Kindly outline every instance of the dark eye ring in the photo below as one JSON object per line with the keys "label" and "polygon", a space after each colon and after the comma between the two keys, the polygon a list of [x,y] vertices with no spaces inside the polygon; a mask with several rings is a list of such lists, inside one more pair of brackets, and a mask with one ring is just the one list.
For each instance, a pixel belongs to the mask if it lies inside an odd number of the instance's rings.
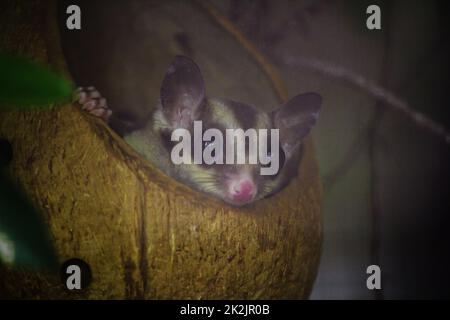
{"label": "dark eye ring", "polygon": [[[273,175],[273,177],[279,176],[278,175],[282,169],[285,163],[286,159],[285,152],[284,152],[280,145],[279,152],[279,169],[277,173],[277,174]],[[262,167],[269,167],[271,163],[270,161],[267,165],[261,164]],[[269,150],[267,153],[267,154],[270,158],[272,155],[271,151]]]}

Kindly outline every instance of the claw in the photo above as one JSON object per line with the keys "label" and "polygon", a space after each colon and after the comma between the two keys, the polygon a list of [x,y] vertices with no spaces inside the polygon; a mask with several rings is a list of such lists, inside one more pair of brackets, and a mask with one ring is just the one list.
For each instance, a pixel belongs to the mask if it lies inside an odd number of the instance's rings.
{"label": "claw", "polygon": [[86,102],[87,96],[86,92],[81,91],[83,92],[78,93],[78,101],[80,104],[84,104]]}
{"label": "claw", "polygon": [[96,108],[97,104],[96,100],[90,100],[84,104],[82,108],[84,110],[89,111],[89,112],[94,110]]}
{"label": "claw", "polygon": [[101,97],[100,93],[96,90],[94,91],[90,91],[89,93],[89,97],[92,99],[96,99]]}
{"label": "claw", "polygon": [[92,110],[91,114],[92,114],[99,117],[103,117],[106,113],[106,109],[100,108]]}
{"label": "claw", "polygon": [[106,108],[107,108],[107,102],[105,98],[100,98],[98,101],[98,103],[99,107]]}
{"label": "claw", "polygon": [[81,106],[81,109],[93,115],[101,118],[107,121],[112,114],[112,111],[108,108],[106,99],[102,97],[99,91],[94,88],[96,87],[91,86],[86,88],[80,87],[75,90],[74,95],[74,101],[78,102]]}

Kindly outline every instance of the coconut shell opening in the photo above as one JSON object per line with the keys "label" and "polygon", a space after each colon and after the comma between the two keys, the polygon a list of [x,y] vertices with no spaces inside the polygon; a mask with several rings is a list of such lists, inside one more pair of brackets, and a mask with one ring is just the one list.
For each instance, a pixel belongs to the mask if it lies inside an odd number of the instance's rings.
{"label": "coconut shell opening", "polygon": [[[50,230],[61,263],[71,258],[81,258],[91,266],[93,281],[87,289],[77,292],[70,292],[65,289],[58,275],[28,271],[20,268],[2,267],[0,274],[0,296],[10,298],[68,298],[131,299],[135,298],[158,299],[250,299],[307,298],[311,291],[319,262],[322,233],[321,208],[322,191],[311,138],[306,141],[304,158],[300,164],[299,175],[282,192],[244,208],[236,208],[192,190],[162,173],[130,147],[101,120],[82,113],[75,105],[67,104],[44,110],[22,111],[2,111],[0,118],[0,136],[9,140],[15,153],[8,169],[40,211]],[[61,46],[55,3],[48,5],[47,1],[10,1],[0,15],[0,49],[48,63],[57,70],[70,74]],[[202,10],[193,4],[191,10]]]}

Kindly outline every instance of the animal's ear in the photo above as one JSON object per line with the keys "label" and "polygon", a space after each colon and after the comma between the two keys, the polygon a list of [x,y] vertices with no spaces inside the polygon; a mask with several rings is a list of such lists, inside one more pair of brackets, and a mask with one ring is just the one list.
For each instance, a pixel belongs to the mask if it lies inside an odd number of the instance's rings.
{"label": "animal's ear", "polygon": [[302,140],[310,131],[317,121],[322,101],[321,95],[312,92],[295,96],[284,105],[272,112],[271,116],[273,120],[275,128],[279,128],[280,140],[280,144],[287,157],[293,154],[296,149],[300,146]]}
{"label": "animal's ear", "polygon": [[184,56],[176,56],[167,71],[162,84],[160,95],[164,114],[167,119],[174,128],[186,128],[190,127],[192,123],[198,116],[199,110],[205,99],[205,92],[204,81],[199,68],[192,60]]}

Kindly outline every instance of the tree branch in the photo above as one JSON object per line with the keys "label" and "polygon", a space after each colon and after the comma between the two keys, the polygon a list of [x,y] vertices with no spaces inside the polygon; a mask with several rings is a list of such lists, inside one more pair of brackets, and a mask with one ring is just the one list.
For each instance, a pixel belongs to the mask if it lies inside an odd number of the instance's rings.
{"label": "tree branch", "polygon": [[437,123],[427,116],[411,108],[408,103],[404,101],[385,88],[359,74],[356,73],[341,66],[315,59],[311,59],[299,56],[293,57],[288,57],[284,56],[282,61],[286,66],[307,68],[324,76],[343,80],[356,87],[361,89],[389,107],[401,113],[419,127],[429,131],[442,139],[448,144],[450,144],[450,132],[444,127]]}

